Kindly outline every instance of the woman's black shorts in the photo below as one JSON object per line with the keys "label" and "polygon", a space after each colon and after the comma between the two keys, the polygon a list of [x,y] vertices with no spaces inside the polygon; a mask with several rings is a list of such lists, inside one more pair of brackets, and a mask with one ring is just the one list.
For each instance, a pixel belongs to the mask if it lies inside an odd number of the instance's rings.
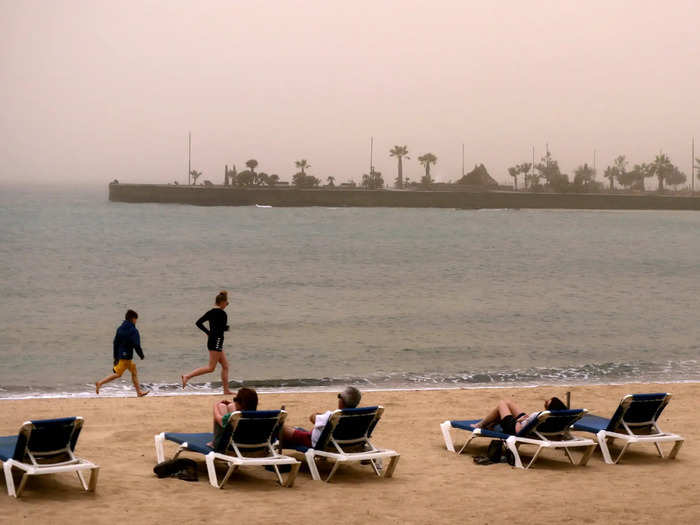
{"label": "woman's black shorts", "polygon": [[504,433],[515,435],[516,433],[515,428],[517,419],[527,414],[522,413],[517,416],[517,418],[511,415],[507,415],[502,419],[500,424],[502,429],[503,429]]}
{"label": "woman's black shorts", "polygon": [[223,345],[223,337],[212,337],[214,338],[209,338],[207,343],[207,347],[209,351],[222,351]]}

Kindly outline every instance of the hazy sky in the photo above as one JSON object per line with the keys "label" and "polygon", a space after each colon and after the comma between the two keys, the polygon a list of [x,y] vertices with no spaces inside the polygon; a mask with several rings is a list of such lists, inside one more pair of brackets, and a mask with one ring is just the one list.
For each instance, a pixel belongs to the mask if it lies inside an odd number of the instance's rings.
{"label": "hazy sky", "polygon": [[259,160],[260,169],[290,181],[295,159],[308,158],[315,176],[358,181],[368,172],[370,136],[374,136],[374,164],[388,183],[396,177],[396,165],[387,152],[393,144],[406,144],[411,152],[407,175],[415,180],[421,175],[416,156],[431,151],[439,157],[433,173],[440,182],[459,178],[463,142],[467,169],[482,161],[497,180],[508,181],[507,166],[530,159],[533,144],[539,160],[547,143],[567,174],[598,152],[599,175],[617,154],[626,154],[631,162],[646,161],[662,148],[684,172],[690,173],[690,136],[700,134],[700,3],[692,0],[644,1],[510,1],[492,2],[460,0],[249,1],[102,1],[0,0],[0,128],[1,180],[107,182],[115,177],[125,182],[182,182],[187,177],[187,131],[192,131],[192,165],[213,181],[222,182],[224,164],[242,166],[249,157]]}

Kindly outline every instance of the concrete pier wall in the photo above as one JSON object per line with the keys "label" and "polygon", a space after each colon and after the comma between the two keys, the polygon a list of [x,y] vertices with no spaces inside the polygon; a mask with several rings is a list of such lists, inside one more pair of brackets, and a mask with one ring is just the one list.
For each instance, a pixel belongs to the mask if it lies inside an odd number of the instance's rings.
{"label": "concrete pier wall", "polygon": [[207,206],[227,206],[266,205],[284,207],[296,206],[355,207],[463,208],[469,209],[490,208],[556,209],[700,210],[700,197],[645,194],[641,195],[606,194],[557,194],[543,193],[451,191],[415,191],[340,189],[310,189],[306,190],[266,188],[254,188],[246,189],[218,186],[214,187],[138,184],[120,184],[109,184],[109,200],[116,202],[147,203],[174,203]]}

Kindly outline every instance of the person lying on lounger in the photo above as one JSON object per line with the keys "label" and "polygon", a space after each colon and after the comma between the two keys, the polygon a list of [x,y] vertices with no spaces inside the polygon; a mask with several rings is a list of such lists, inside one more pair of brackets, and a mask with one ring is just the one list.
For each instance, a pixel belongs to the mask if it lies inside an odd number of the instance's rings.
{"label": "person lying on lounger", "polygon": [[[333,412],[329,410],[323,413],[314,413],[309,416],[309,420],[315,427],[310,431],[300,428],[284,425],[280,433],[280,441],[283,448],[295,448],[298,446],[304,446],[310,448],[315,446]],[[361,398],[361,393],[356,387],[348,386],[342,392],[338,394],[338,409],[356,408],[360,402]]]}
{"label": "person lying on lounger", "polygon": [[[476,428],[490,428],[499,423],[504,432],[508,434],[516,434],[537,417],[540,411],[533,412],[529,415],[523,412],[513,400],[506,400],[504,399],[499,401],[498,405],[492,410],[488,414],[485,418],[475,425]],[[568,408],[558,397],[553,397],[545,401],[544,406],[545,410],[565,410]]]}
{"label": "person lying on lounger", "polygon": [[257,410],[258,400],[257,392],[251,388],[243,387],[238,390],[232,401],[226,400],[219,401],[214,404],[213,417],[213,426],[214,440],[206,444],[214,449],[214,444],[217,444],[227,424],[232,413],[238,411],[252,411]]}

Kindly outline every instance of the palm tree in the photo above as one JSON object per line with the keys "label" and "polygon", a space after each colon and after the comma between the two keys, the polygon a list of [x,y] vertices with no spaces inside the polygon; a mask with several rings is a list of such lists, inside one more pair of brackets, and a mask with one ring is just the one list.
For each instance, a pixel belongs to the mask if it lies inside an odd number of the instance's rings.
{"label": "palm tree", "polygon": [[384,186],[384,182],[381,173],[373,169],[372,169],[369,174],[363,174],[361,186],[366,189],[382,189]]}
{"label": "palm tree", "polygon": [[628,164],[624,155],[620,155],[614,159],[613,165],[607,167],[604,173],[604,177],[609,179],[610,183],[610,192],[614,192],[614,180],[616,180],[622,185],[621,179],[627,181],[627,172],[626,168]]}
{"label": "palm tree", "polygon": [[422,183],[427,186],[433,182],[431,178],[430,171],[430,166],[437,163],[437,157],[430,152],[418,157],[419,162],[425,167],[425,175],[422,180]]}
{"label": "palm tree", "polygon": [[402,167],[402,160],[405,156],[407,160],[411,158],[407,156],[408,152],[407,146],[403,145],[404,146],[395,145],[390,151],[390,156],[397,157],[398,165],[398,175],[396,181],[396,188],[402,189],[404,184],[403,180]]}
{"label": "palm tree", "polygon": [[579,187],[586,188],[591,187],[594,181],[595,177],[595,170],[586,163],[584,165],[580,166],[575,170],[574,175],[574,185]]}
{"label": "palm tree", "polygon": [[656,156],[652,165],[653,167],[653,174],[657,177],[658,183],[658,191],[662,193],[664,188],[663,186],[666,178],[672,175],[674,167],[667,155],[660,151],[660,154]]}
{"label": "palm tree", "polygon": [[519,170],[519,166],[508,167],[508,172],[511,177],[513,177],[514,181],[514,188],[516,192],[518,189],[517,181],[517,177],[520,172]]}
{"label": "palm tree", "polygon": [[327,176],[328,187],[335,187],[334,180],[335,182],[335,178],[333,176],[329,176],[328,178]]}
{"label": "palm tree", "polygon": [[295,165],[300,171],[304,176],[305,174],[305,169],[307,169],[311,167],[307,160],[305,159],[300,159],[302,160],[295,161]]}
{"label": "palm tree", "polygon": [[194,169],[193,168],[190,172],[190,174],[192,178],[193,185],[196,185],[196,182],[198,178],[202,175],[202,172],[200,172]]}

